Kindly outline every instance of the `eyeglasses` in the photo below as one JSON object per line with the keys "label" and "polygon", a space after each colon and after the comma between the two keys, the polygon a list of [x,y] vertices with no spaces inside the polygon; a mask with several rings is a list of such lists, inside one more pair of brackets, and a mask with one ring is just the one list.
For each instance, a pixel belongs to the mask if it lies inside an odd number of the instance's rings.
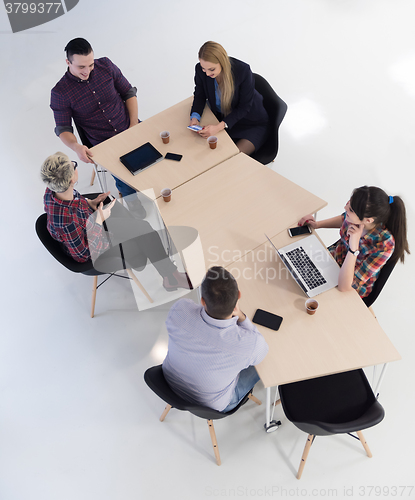
{"label": "eyeglasses", "polygon": [[72,162],[74,165],[74,169],[75,171],[78,165],[78,163],[76,161],[72,161]]}

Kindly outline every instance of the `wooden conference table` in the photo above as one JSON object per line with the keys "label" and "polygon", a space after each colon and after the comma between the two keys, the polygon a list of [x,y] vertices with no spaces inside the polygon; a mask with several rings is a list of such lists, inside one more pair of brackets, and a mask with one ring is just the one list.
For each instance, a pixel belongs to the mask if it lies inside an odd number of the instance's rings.
{"label": "wooden conference table", "polygon": [[[266,426],[270,426],[270,391],[271,387],[293,382],[385,363],[401,359],[401,357],[375,318],[355,291],[341,292],[336,287],[315,297],[319,303],[319,307],[314,315],[308,315],[305,308],[306,296],[288,272],[271,245],[267,242],[240,259],[226,267],[236,277],[242,295],[241,306],[245,314],[251,319],[258,308],[268,311],[283,317],[280,329],[276,331],[257,325],[269,346],[269,353],[256,368],[261,379],[267,389]],[[285,230],[270,239],[278,249],[293,241]]]}
{"label": "wooden conference table", "polygon": [[[211,150],[206,141],[196,133],[188,129],[191,105],[193,96],[183,101],[92,148],[93,160],[127,184],[137,190],[142,191],[154,189],[154,198],[159,197],[162,189],[167,187],[174,189],[179,186],[225,160],[239,153],[239,150],[225,131],[219,131],[217,149]],[[183,158],[179,162],[168,160],[163,160],[134,176],[127,169],[119,160],[121,156],[146,143],[150,142],[163,156],[168,152],[182,154]],[[210,109],[206,105],[201,121],[202,125],[219,123]],[[170,133],[170,144],[163,144],[159,133],[167,129]]]}
{"label": "wooden conference table", "polygon": [[171,202],[158,201],[159,210],[167,227],[175,225],[195,227],[200,236],[204,257],[197,253],[184,257],[190,278],[195,286],[199,285],[209,267],[219,265],[226,267],[236,278],[242,294],[241,307],[251,320],[258,308],[280,315],[284,320],[278,332],[257,325],[269,345],[269,354],[256,368],[267,390],[266,425],[270,429],[270,388],[282,384],[389,362],[400,359],[400,356],[376,320],[355,291],[344,293],[335,288],[316,297],[320,305],[315,315],[307,315],[304,304],[307,298],[288,272],[265,237],[266,232],[278,249],[294,241],[288,236],[287,228],[295,226],[303,214],[316,212],[326,205],[323,200],[243,154],[239,154],[174,190]]}
{"label": "wooden conference table", "polygon": [[197,229],[202,244],[204,259],[199,252],[183,254],[189,276],[195,288],[200,284],[208,268],[214,265],[226,266],[257,247],[266,241],[265,233],[271,238],[295,223],[306,213],[314,213],[325,206],[326,202],[251,158],[241,153],[216,166],[174,190],[171,201],[165,204],[161,199],[157,200],[161,215],[168,228],[174,225],[191,227]]}
{"label": "wooden conference table", "polygon": [[[94,160],[125,182],[140,191],[153,189],[155,199],[163,187],[170,187],[173,191],[171,203],[157,200],[161,215],[167,227],[185,226],[197,229],[199,236],[199,251],[194,249],[182,253],[193,286],[199,286],[209,266],[220,265],[228,268],[237,280],[242,294],[241,305],[246,315],[251,319],[258,307],[282,316],[284,320],[278,332],[258,326],[270,348],[267,356],[256,368],[267,390],[266,425],[270,424],[270,388],[282,384],[384,363],[400,359],[399,354],[356,292],[340,292],[335,288],[318,296],[319,308],[314,316],[307,315],[304,304],[306,296],[287,272],[266,239],[265,232],[278,248],[291,242],[286,229],[295,225],[304,214],[316,212],[326,205],[325,201],[238,151],[226,132],[218,133],[218,149],[210,150],[204,139],[187,129],[192,97],[93,148]],[[119,157],[148,141],[152,142],[162,154],[169,152],[184,154],[180,163],[164,160],[133,177],[119,161]],[[206,106],[201,123],[215,123],[216,119]],[[171,134],[170,144],[164,146],[158,134],[163,130],[169,130]]]}

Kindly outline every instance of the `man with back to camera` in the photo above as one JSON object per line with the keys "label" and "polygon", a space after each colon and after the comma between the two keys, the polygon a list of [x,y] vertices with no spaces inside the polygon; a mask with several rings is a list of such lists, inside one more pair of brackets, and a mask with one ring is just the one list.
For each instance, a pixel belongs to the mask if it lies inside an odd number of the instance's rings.
{"label": "man with back to camera", "polygon": [[[51,91],[51,101],[50,106],[54,113],[56,127],[55,132],[65,145],[74,151],[84,163],[94,163],[89,157],[93,156],[92,152],[84,145],[78,143],[73,131],[72,120],[83,129],[90,142],[94,146],[119,133],[139,123],[138,116],[138,107],[136,95],[137,89],[130,84],[118,68],[106,57],[95,59],[92,47],[86,39],[76,37],[65,46],[67,67],[66,73]],[[137,216],[144,218],[147,214],[136,196],[128,196],[127,201],[129,208],[133,210]],[[123,197],[135,194],[135,190],[114,176],[117,188]]]}
{"label": "man with back to camera", "polygon": [[224,412],[232,410],[260,379],[254,366],[262,361],[268,352],[268,346],[262,335],[240,309],[239,302],[241,295],[235,278],[225,269],[217,265],[209,269],[201,286],[201,306],[188,299],[181,299],[172,306],[165,324],[169,335],[168,352],[163,364],[163,373],[171,388],[180,396],[187,400]]}

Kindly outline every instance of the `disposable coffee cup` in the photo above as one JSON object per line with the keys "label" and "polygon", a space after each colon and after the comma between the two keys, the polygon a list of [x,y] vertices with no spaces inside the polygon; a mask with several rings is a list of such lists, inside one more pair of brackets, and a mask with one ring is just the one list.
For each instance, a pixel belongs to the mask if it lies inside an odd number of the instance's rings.
{"label": "disposable coffee cup", "polygon": [[308,299],[305,303],[306,309],[308,314],[311,315],[315,314],[316,310],[317,310],[319,305],[318,302],[314,299]]}
{"label": "disposable coffee cup", "polygon": [[164,131],[160,133],[160,137],[161,137],[164,144],[168,144],[169,142],[170,136],[170,132],[168,131]]}
{"label": "disposable coffee cup", "polygon": [[217,146],[217,142],[218,140],[216,136],[210,136],[207,140],[209,145],[211,149],[215,149]]}
{"label": "disposable coffee cup", "polygon": [[170,188],[164,188],[161,192],[162,197],[165,202],[170,202],[171,198],[172,192]]}

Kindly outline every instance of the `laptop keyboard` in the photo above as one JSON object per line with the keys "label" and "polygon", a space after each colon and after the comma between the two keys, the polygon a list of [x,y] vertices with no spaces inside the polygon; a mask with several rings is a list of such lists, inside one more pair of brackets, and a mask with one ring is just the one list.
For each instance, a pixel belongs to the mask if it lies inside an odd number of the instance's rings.
{"label": "laptop keyboard", "polygon": [[309,288],[309,289],[313,289],[321,285],[326,283],[326,281],[320,272],[306,253],[302,247],[299,247],[285,253],[290,260],[292,265],[297,272],[302,278]]}

